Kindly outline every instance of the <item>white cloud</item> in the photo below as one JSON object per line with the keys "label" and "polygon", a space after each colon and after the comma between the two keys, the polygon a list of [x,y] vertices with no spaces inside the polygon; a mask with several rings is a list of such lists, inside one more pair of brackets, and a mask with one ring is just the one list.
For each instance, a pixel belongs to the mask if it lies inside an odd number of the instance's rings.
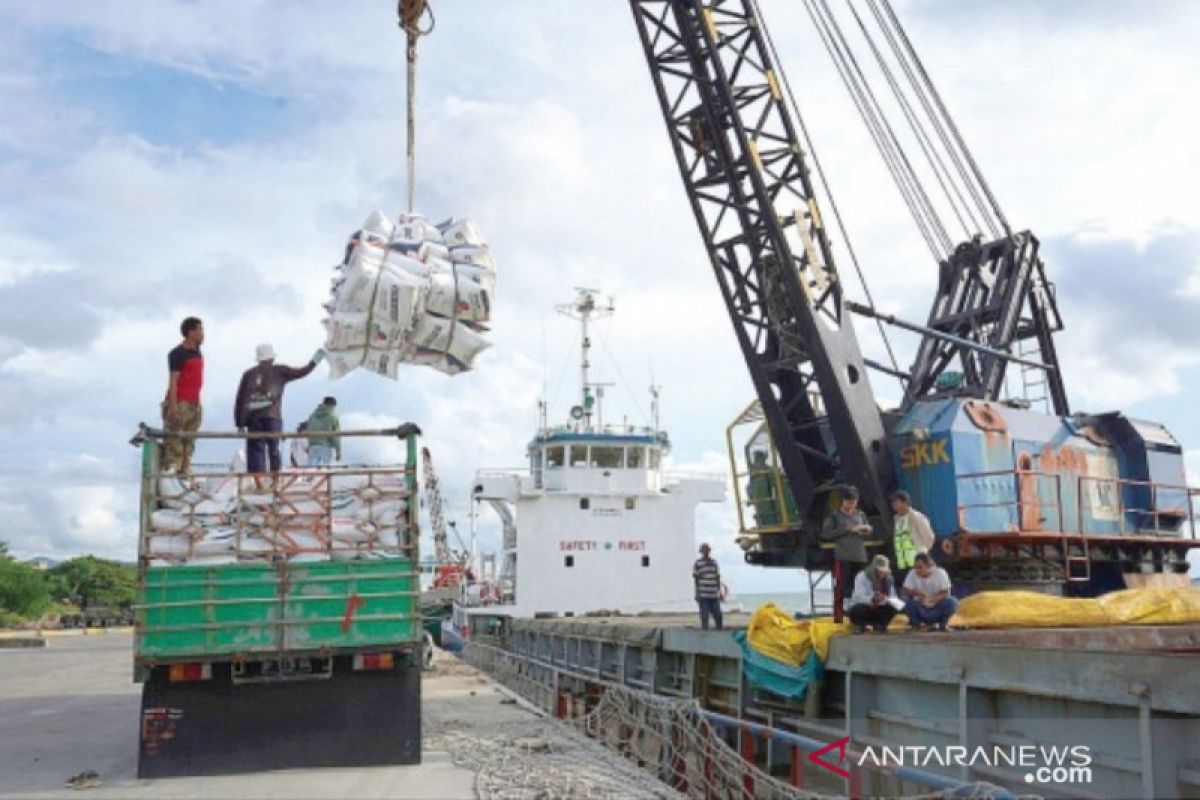
{"label": "white cloud", "polygon": [[[0,296],[63,275],[78,278],[80,300],[38,312],[49,333],[77,335],[66,346],[0,331],[0,399],[6,411],[4,456],[37,462],[29,477],[5,476],[1,535],[27,554],[92,549],[130,557],[128,518],[136,489],[136,455],[124,442],[137,420],[154,421],[164,385],[163,362],[181,316],[194,312],[206,320],[206,417],[214,427],[228,425],[233,393],[254,343],[272,340],[288,362],[300,363],[320,340],[320,304],[347,234],[375,207],[395,214],[403,201],[402,43],[388,7],[348,14],[340,4],[144,2],[8,6],[0,35],[0,102],[21,109],[0,132],[0,176],[9,190],[0,227]],[[439,30],[421,44],[418,198],[430,215],[471,214],[479,220],[501,260],[500,294],[490,349],[475,372],[455,379],[416,370],[396,384],[366,374],[332,383],[316,375],[288,389],[289,426],[326,393],[338,394],[345,425],[412,420],[422,425],[460,522],[474,467],[521,465],[543,379],[556,396],[555,417],[569,405],[575,369],[568,352],[574,330],[550,310],[584,284],[616,295],[618,316],[597,330],[596,371],[625,385],[610,392],[611,413],[642,421],[651,370],[663,388],[663,409],[681,464],[721,464],[724,426],[750,399],[749,381],[682,191],[629,13],[605,4],[573,4],[571,14],[547,14],[544,2],[439,5]],[[1197,106],[1178,95],[1178,79],[1200,66],[1191,36],[1197,12],[1192,3],[1065,13],[1033,2],[990,8],[986,30],[944,1],[901,6],[922,53],[1012,219],[1072,259],[1075,238],[1152,247],[1173,220],[1192,220],[1198,210]],[[937,275],[796,4],[773,4],[766,9],[879,304],[904,318],[924,319]],[[1174,326],[1140,324],[1113,343],[1111,311],[1085,292],[1090,260],[1064,266],[1048,257],[1052,279],[1067,270],[1081,277],[1061,299],[1068,327],[1062,349],[1071,392],[1097,407],[1129,404],[1177,390],[1195,367],[1195,343]],[[279,99],[280,131],[161,141],[137,121],[173,111],[172,98],[149,90],[135,101],[61,97],[61,86],[91,70],[110,81],[168,72],[261,104]],[[801,577],[739,567],[730,506],[704,506],[698,522],[739,585],[799,585]],[[35,527],[28,487],[81,451],[119,468],[65,494],[42,493]],[[1171,262],[1155,278],[1196,294],[1196,271]],[[873,327],[858,326],[868,354],[885,358]],[[915,338],[899,336],[901,366],[911,359]],[[201,128],[235,122],[217,106]],[[844,242],[834,241],[844,275],[853,288]],[[895,394],[890,383],[876,378],[877,392]],[[1121,298],[1123,285],[1096,289]]]}

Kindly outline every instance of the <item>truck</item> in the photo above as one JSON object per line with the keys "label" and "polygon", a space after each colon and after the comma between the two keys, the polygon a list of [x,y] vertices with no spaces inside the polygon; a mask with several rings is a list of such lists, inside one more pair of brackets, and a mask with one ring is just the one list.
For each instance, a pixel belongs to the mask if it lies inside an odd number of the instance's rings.
{"label": "truck", "polygon": [[[286,768],[420,763],[420,677],[423,636],[419,603],[419,512],[416,465],[418,428],[408,423],[395,429],[344,432],[340,435],[399,439],[406,455],[400,464],[333,466],[252,475],[239,466],[194,466],[189,473],[171,473],[160,468],[161,444],[170,433],[142,426],[133,443],[141,448],[141,497],[133,678],[142,685],[138,777],[227,774]],[[195,438],[239,438],[245,434],[196,432]],[[297,434],[249,434],[271,439]]]}

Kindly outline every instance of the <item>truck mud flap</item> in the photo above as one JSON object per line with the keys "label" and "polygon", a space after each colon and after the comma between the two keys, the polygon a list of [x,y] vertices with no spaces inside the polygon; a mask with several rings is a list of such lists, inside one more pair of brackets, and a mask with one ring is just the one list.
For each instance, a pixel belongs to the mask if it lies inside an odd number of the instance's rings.
{"label": "truck mud flap", "polygon": [[421,680],[419,664],[403,665],[393,670],[366,672],[336,670],[328,680],[242,685],[233,685],[227,664],[214,668],[211,680],[186,683],[170,683],[162,670],[156,670],[143,686],[138,777],[145,778],[246,773],[279,769],[417,764],[421,756]]}

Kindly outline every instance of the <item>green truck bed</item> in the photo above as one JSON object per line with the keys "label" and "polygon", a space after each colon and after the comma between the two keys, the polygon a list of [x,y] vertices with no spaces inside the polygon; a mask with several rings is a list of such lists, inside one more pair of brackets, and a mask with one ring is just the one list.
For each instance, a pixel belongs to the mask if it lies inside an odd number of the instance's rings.
{"label": "green truck bed", "polygon": [[418,640],[421,628],[416,571],[408,558],[319,563],[239,564],[150,567],[144,573],[144,597],[138,612],[136,652],[144,660],[173,660],[383,646]]}
{"label": "green truck bed", "polygon": [[232,662],[284,658],[297,655],[335,655],[355,651],[418,651],[423,638],[419,596],[419,534],[415,435],[400,435],[408,453],[404,464],[321,468],[255,476],[222,468],[199,468],[184,476],[159,470],[159,443],[152,435],[144,441],[138,601],[135,607],[135,676],[144,681],[154,666],[180,662]]}

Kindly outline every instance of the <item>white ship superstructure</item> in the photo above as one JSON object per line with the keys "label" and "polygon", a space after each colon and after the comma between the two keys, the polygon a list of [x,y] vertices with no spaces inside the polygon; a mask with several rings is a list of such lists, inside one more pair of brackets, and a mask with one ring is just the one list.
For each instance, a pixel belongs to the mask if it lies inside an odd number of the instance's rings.
{"label": "white ship superstructure", "polygon": [[603,385],[590,382],[589,323],[612,308],[599,306],[595,292],[580,289],[576,303],[561,310],[578,320],[582,328],[582,394],[566,425],[543,425],[527,448],[527,470],[478,470],[473,497],[498,511],[505,531],[499,585],[500,604],[486,606],[487,613],[525,617],[540,614],[578,614],[601,610],[624,612],[694,610],[691,568],[696,556],[695,513],[700,502],[723,502],[727,490],[722,474],[688,474],[665,472],[663,466],[669,443],[668,435],[658,427],[657,390],[652,388],[653,426],[604,425],[602,415]]}

